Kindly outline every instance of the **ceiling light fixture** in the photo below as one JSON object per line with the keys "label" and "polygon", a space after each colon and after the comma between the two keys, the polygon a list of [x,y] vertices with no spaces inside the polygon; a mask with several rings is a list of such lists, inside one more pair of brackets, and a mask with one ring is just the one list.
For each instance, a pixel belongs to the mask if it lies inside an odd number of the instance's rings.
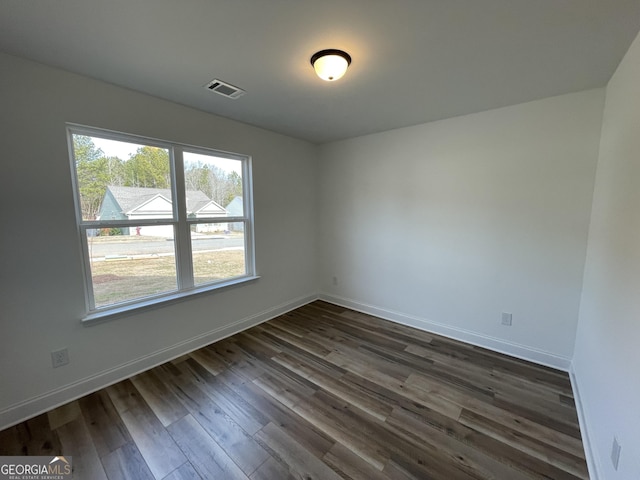
{"label": "ceiling light fixture", "polygon": [[350,55],[343,51],[334,49],[327,49],[315,53],[311,58],[311,64],[314,68],[317,75],[322,79],[326,81],[334,81],[340,79],[345,73],[351,62],[351,58]]}

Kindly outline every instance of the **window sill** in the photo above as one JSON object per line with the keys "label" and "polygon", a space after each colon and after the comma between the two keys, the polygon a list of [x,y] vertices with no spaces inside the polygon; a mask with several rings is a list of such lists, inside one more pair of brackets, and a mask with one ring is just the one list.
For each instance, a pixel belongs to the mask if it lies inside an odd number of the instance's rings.
{"label": "window sill", "polygon": [[207,286],[197,287],[186,291],[176,292],[135,302],[134,304],[129,304],[120,306],[116,306],[90,312],[81,321],[84,326],[92,326],[96,324],[144,312],[176,303],[198,296],[255,281],[260,278],[258,275],[237,278]]}

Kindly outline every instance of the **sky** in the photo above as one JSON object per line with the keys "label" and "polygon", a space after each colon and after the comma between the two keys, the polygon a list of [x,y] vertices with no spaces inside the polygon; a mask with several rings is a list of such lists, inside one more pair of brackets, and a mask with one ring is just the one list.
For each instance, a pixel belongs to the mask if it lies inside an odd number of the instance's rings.
{"label": "sky", "polygon": [[[123,160],[128,160],[133,153],[134,155],[138,148],[144,147],[144,145],[106,139],[95,137],[91,137],[94,144],[97,148],[101,149],[106,156],[110,156],[117,157]],[[201,161],[200,162],[214,165],[229,173],[234,171],[241,176],[241,162],[234,160],[216,157],[211,155],[203,155],[185,151],[184,156],[185,163]]]}
{"label": "sky", "polygon": [[100,149],[108,156],[113,156],[125,160],[129,159],[130,155],[134,153],[139,148],[143,146],[136,144],[99,138],[97,137],[91,137],[95,146]]}

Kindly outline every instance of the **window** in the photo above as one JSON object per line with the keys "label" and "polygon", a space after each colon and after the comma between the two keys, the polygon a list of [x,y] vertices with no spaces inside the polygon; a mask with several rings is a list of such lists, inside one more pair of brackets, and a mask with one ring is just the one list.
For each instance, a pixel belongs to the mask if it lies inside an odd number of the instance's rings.
{"label": "window", "polygon": [[87,320],[245,281],[255,277],[252,226],[251,177],[250,157],[79,126],[69,126],[68,131],[75,195],[77,222],[81,240],[86,282]]}

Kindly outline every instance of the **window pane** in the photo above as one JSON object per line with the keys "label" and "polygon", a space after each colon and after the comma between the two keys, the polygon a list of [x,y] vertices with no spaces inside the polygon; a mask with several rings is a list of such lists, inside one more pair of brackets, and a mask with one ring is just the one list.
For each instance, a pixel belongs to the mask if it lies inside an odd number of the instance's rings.
{"label": "window pane", "polygon": [[242,161],[191,152],[184,152],[185,187],[187,192],[187,209],[189,218],[202,218],[224,216],[243,216]]}
{"label": "window pane", "polygon": [[131,220],[155,218],[173,218],[173,210],[171,194],[170,158],[168,149],[77,134],[73,134],[73,146],[82,217],[83,220]]}
{"label": "window pane", "polygon": [[212,223],[191,225],[191,239],[193,256],[194,284],[198,285],[239,276],[246,274],[245,261],[245,249],[243,223]]}
{"label": "window pane", "polygon": [[108,228],[86,230],[95,305],[97,308],[134,299],[177,290],[175,250],[171,225],[159,225],[150,227]]}

